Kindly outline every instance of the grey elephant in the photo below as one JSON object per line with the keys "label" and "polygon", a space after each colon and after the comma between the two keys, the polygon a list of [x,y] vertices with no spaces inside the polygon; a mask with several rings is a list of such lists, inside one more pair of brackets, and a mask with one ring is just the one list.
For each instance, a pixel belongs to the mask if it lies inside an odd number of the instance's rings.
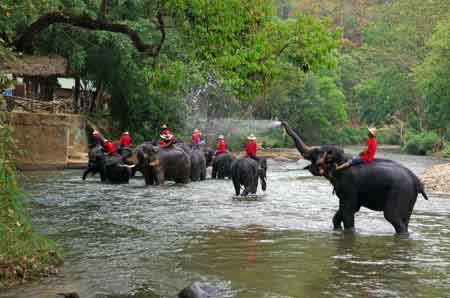
{"label": "grey elephant", "polygon": [[391,223],[397,233],[407,233],[409,222],[418,194],[421,193],[425,199],[428,199],[422,183],[414,173],[399,163],[385,159],[376,159],[372,162],[352,166],[342,170],[336,170],[336,166],[345,163],[349,158],[342,149],[336,146],[328,145],[313,147],[307,146],[299,136],[285,121],[281,123],[294,141],[295,146],[305,159],[312,163],[307,167],[314,176],[323,176],[332,184],[339,199],[339,208],[333,218],[334,229],[341,229],[343,224],[346,230],[354,230],[354,215],[363,207],[377,211],[383,211],[385,219]]}
{"label": "grey elephant", "polygon": [[249,194],[256,194],[259,178],[261,181],[261,186],[263,191],[267,190],[266,189],[266,184],[267,162],[265,158],[259,158],[259,162],[249,157],[245,157],[234,161],[231,167],[231,176],[235,190],[236,196],[240,196],[241,184],[244,188],[242,195],[246,196]]}
{"label": "grey elephant", "polygon": [[212,163],[212,178],[214,179],[219,178],[217,179],[231,178],[231,166],[233,162],[236,158],[230,153],[226,152],[215,156]]}
{"label": "grey elephant", "polygon": [[143,174],[145,178],[146,185],[157,185],[164,184],[165,181],[173,181],[177,183],[189,183],[190,181],[191,164],[189,155],[182,149],[173,145],[166,148],[161,148],[149,142],[145,142],[137,147],[138,167]]}
{"label": "grey elephant", "polygon": [[206,162],[204,154],[202,150],[198,146],[194,146],[184,143],[179,143],[177,142],[175,146],[177,146],[184,150],[189,156],[191,165],[190,170],[190,177],[191,181],[202,181],[206,179]]}

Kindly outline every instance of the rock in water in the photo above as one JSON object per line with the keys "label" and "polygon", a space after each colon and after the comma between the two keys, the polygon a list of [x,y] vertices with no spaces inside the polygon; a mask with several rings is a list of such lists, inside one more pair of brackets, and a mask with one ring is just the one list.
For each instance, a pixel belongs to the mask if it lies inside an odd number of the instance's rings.
{"label": "rock in water", "polygon": [[178,295],[179,298],[211,298],[218,290],[213,286],[208,283],[199,281],[194,281],[190,286],[183,289]]}
{"label": "rock in water", "polygon": [[69,293],[60,293],[56,294],[60,297],[69,298],[80,298],[78,294],[79,293],[73,292]]}

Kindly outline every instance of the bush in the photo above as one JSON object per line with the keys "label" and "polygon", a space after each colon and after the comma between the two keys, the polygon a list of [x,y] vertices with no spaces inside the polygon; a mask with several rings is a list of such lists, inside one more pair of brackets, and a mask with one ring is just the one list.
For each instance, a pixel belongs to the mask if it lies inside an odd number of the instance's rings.
{"label": "bush", "polygon": [[367,138],[367,128],[359,128],[345,127],[347,128],[342,128],[337,134],[338,143],[341,145],[348,145],[363,144]]}
{"label": "bush", "polygon": [[406,139],[405,144],[402,149],[406,152],[411,154],[420,155],[425,155],[428,153],[433,151],[439,143],[439,137],[436,133],[432,132],[427,132],[419,133],[411,132],[406,135]]}
{"label": "bush", "polygon": [[450,143],[448,144],[447,144],[445,148],[442,151],[442,155],[445,157],[450,157]]}

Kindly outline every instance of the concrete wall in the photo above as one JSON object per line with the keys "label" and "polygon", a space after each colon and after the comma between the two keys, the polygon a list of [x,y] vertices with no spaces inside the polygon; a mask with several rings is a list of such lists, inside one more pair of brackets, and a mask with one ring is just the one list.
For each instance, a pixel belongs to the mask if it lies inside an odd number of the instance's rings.
{"label": "concrete wall", "polygon": [[64,168],[68,165],[71,156],[79,156],[87,151],[86,122],[83,116],[76,115],[56,114],[43,114],[19,112],[7,113],[9,122],[13,129],[13,136],[17,146],[16,163],[17,167],[22,170],[35,169],[60,169]]}

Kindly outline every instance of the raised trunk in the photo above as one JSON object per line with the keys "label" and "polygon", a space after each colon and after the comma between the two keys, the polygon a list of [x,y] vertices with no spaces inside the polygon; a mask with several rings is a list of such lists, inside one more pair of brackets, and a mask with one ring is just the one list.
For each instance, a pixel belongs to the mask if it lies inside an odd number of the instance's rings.
{"label": "raised trunk", "polygon": [[310,147],[306,145],[303,141],[287,123],[283,121],[282,124],[285,129],[287,133],[293,140],[295,145],[298,150],[302,155],[304,158],[308,159],[311,149]]}

